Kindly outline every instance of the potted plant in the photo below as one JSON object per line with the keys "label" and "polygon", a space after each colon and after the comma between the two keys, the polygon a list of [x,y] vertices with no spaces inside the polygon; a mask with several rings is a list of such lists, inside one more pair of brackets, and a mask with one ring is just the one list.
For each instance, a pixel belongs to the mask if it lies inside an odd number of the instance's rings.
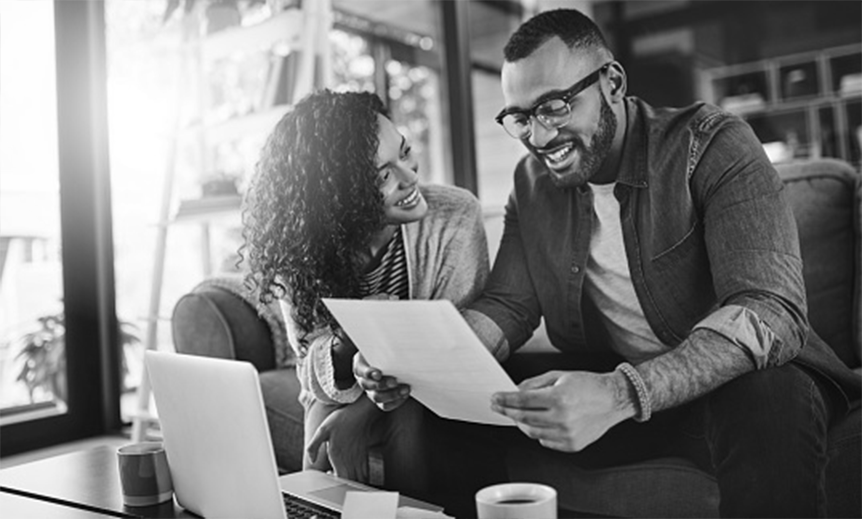
{"label": "potted plant", "polygon": [[26,386],[31,403],[36,403],[37,392],[42,392],[49,398],[67,401],[67,394],[64,337],[65,333],[64,318],[62,313],[37,317],[38,328],[24,334],[19,338],[20,351],[14,359],[21,363],[16,380]]}
{"label": "potted plant", "polygon": [[[26,386],[31,404],[36,402],[37,395],[66,402],[68,395],[66,380],[65,333],[64,314],[61,312],[37,318],[37,328],[24,334],[17,340],[20,350],[14,358],[20,365],[15,379]],[[126,356],[133,353],[132,347],[140,342],[137,328],[134,324],[119,320],[119,342],[123,349],[122,362],[122,379],[124,384],[129,370]],[[124,391],[130,389],[124,387]]]}

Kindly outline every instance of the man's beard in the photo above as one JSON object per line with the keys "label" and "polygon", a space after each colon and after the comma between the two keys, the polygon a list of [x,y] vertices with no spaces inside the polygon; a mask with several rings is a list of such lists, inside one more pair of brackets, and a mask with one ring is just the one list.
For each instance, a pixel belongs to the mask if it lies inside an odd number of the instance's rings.
{"label": "man's beard", "polygon": [[557,188],[569,188],[579,186],[593,177],[601,167],[611,148],[617,128],[616,118],[604,95],[601,95],[600,116],[597,133],[593,137],[589,146],[584,149],[579,142],[573,144],[580,149],[581,162],[577,172],[562,176],[550,175],[552,181]]}

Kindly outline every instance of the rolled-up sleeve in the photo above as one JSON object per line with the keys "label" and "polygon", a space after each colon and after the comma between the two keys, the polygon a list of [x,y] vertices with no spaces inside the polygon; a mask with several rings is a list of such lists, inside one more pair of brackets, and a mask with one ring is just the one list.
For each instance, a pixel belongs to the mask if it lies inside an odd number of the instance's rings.
{"label": "rolled-up sleeve", "polygon": [[780,340],[765,321],[759,318],[757,314],[745,307],[737,305],[731,305],[720,308],[695,325],[694,330],[702,328],[711,330],[721,335],[750,355],[756,369],[763,369],[771,364],[770,357],[780,350]]}
{"label": "rolled-up sleeve", "polygon": [[464,318],[474,332],[485,346],[494,356],[500,362],[506,361],[510,354],[510,350],[508,342],[503,332],[497,324],[490,318],[481,312],[467,308],[463,313]]}
{"label": "rolled-up sleeve", "polygon": [[298,360],[296,368],[301,388],[299,399],[303,406],[307,407],[312,401],[316,400],[326,404],[345,404],[355,402],[363,393],[361,387],[355,383],[346,389],[339,389],[335,382],[334,367],[331,355],[331,347],[333,335],[328,327],[315,329],[310,333],[304,333],[296,324],[290,314],[290,307],[286,302],[281,301],[281,308],[285,321],[289,340],[296,352]]}

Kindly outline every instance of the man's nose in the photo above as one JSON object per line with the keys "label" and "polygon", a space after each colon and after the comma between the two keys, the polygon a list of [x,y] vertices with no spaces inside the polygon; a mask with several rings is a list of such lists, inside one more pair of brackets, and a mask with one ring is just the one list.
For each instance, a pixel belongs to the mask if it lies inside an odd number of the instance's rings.
{"label": "man's nose", "polygon": [[544,124],[539,121],[537,117],[534,116],[530,118],[531,132],[528,140],[531,146],[535,148],[542,148],[556,136],[557,130],[556,128],[547,128]]}

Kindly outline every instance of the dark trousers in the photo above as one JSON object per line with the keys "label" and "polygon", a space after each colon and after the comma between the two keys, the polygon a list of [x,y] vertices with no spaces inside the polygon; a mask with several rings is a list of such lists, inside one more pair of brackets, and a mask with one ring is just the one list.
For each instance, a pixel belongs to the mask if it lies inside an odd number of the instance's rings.
{"label": "dark trousers", "polygon": [[[370,484],[389,490],[398,491],[414,498],[433,501],[429,479],[432,475],[428,468],[431,451],[426,442],[432,439],[435,435],[425,433],[426,420],[441,420],[414,399],[410,399],[394,411],[381,414],[370,429],[371,441],[368,456],[368,479],[359,482]],[[315,401],[305,411],[305,443],[309,440],[326,417],[341,406],[328,405]],[[328,444],[323,444],[314,463],[304,451],[303,468],[328,471],[333,469],[328,456]],[[341,476],[356,480],[362,479],[351,474],[338,474]]]}
{"label": "dark trousers", "polygon": [[[641,424],[630,420],[617,425],[598,441],[577,453],[558,453],[581,468],[611,467],[660,457],[675,456],[687,458],[717,478],[720,494],[720,514],[724,517],[818,517],[826,514],[825,469],[827,458],[827,430],[833,411],[834,396],[828,382],[794,364],[749,373],[686,405],[654,414],[650,421]],[[437,440],[455,455],[438,461],[439,496],[446,501],[447,510],[461,517],[475,514],[473,499],[475,491],[487,485],[507,480],[505,461],[507,449],[545,449],[515,428],[484,426],[437,420]],[[605,372],[613,367],[601,366]]]}

